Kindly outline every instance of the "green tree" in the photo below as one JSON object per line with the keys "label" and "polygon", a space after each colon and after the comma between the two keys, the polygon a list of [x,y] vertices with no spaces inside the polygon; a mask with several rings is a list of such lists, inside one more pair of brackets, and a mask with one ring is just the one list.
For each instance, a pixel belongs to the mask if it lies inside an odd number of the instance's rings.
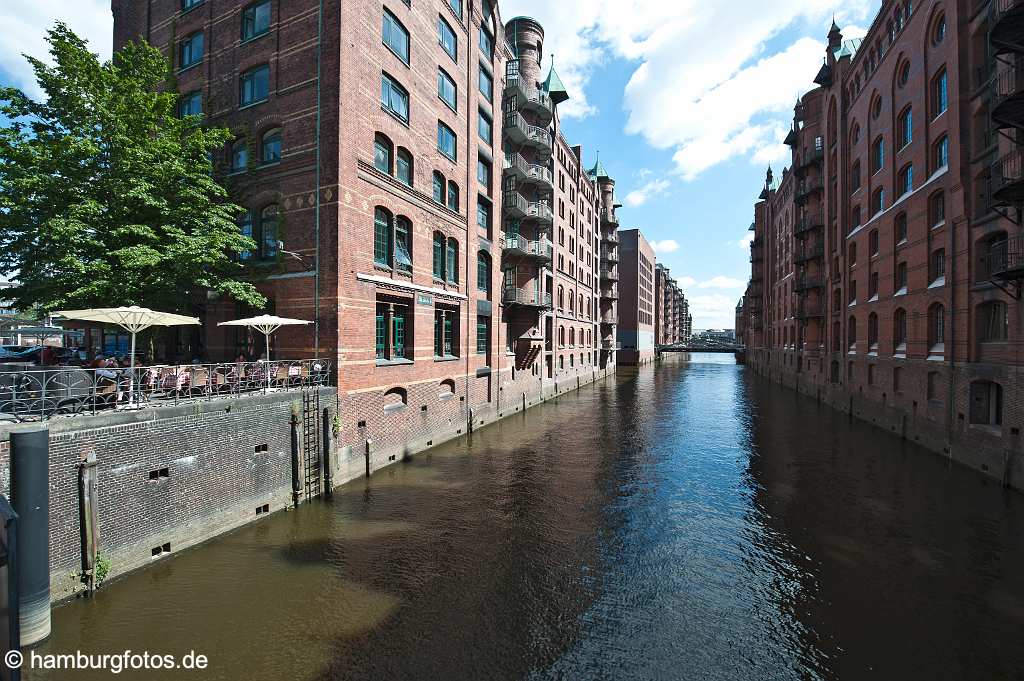
{"label": "green tree", "polygon": [[0,130],[0,271],[15,272],[19,284],[9,292],[19,309],[35,310],[138,304],[168,311],[194,311],[209,289],[259,308],[266,303],[251,282],[243,281],[244,269],[236,255],[255,247],[253,240],[240,234],[236,219],[242,212],[214,176],[211,156],[231,138],[228,130],[204,126],[200,116],[177,117],[178,95],[169,84],[170,66],[160,51],[146,44],[130,44],[104,64],[67,26],[59,23],[47,33],[53,67],[28,56],[46,100],[38,103],[16,88],[0,88],[0,115],[10,120]]}

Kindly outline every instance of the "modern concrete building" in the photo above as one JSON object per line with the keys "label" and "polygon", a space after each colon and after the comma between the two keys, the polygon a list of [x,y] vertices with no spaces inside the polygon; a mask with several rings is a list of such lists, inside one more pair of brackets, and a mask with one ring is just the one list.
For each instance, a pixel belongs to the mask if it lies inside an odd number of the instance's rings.
{"label": "modern concrete building", "polygon": [[1019,347],[1024,254],[1021,218],[1024,193],[1024,2],[1018,0],[959,2],[886,0],[865,38],[845,41],[838,26],[831,26],[823,65],[807,65],[818,86],[799,100],[787,143],[792,147],[792,167],[776,179],[771,172],[754,210],[751,280],[742,307],[748,360],[756,369],[883,424],[1006,480],[1023,474],[1018,456],[1024,413],[1020,407]]}
{"label": "modern concrete building", "polygon": [[[239,227],[257,241],[257,248],[243,256],[248,275],[268,298],[272,314],[316,321],[314,326],[285,328],[274,335],[273,354],[284,357],[326,356],[336,360],[341,420],[339,445],[353,457],[372,449],[375,465],[463,432],[471,424],[489,421],[614,370],[615,301],[599,296],[601,258],[601,237],[615,239],[602,214],[612,206],[614,182],[604,173],[585,173],[582,149],[567,142],[561,130],[557,106],[570,97],[553,70],[543,72],[544,28],[522,16],[503,24],[497,4],[486,0],[343,2],[336,0],[187,0],[155,3],[113,0],[115,48],[140,35],[172,58],[183,114],[198,114],[237,133],[215,163],[246,212]],[[252,314],[227,300],[205,301],[202,334],[177,339],[182,352],[226,360],[243,351],[257,357],[260,346],[250,333],[217,328],[216,321]]]}
{"label": "modern concrete building", "polygon": [[625,365],[639,365],[648,363],[655,358],[655,276],[656,257],[652,247],[638,228],[619,230],[621,258],[617,275],[620,294],[618,312],[618,340],[621,345],[618,362]]}

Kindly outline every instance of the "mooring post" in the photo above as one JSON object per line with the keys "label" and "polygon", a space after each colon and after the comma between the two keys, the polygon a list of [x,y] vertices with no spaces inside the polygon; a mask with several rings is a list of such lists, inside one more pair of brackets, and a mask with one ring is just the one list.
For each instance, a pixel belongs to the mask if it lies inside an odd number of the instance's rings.
{"label": "mooring post", "polygon": [[82,568],[88,595],[92,595],[96,587],[96,576],[95,572],[98,553],[99,532],[97,488],[97,457],[93,450],[87,454],[79,465],[79,504]]}
{"label": "mooring post", "polygon": [[12,505],[19,518],[19,544],[16,558],[19,580],[20,624],[21,645],[27,647],[46,639],[51,632],[50,603],[49,508],[49,467],[48,428],[27,431],[11,432],[10,439]]}
{"label": "mooring post", "polygon": [[365,475],[368,479],[371,475],[371,459],[372,439],[366,439],[365,444]]}
{"label": "mooring post", "polygon": [[331,450],[332,452],[332,432],[329,408],[324,408],[322,414],[322,442],[321,469],[323,484],[323,493],[325,498],[331,498],[333,494],[332,471]]}
{"label": "mooring post", "polygon": [[290,421],[291,455],[292,472],[293,504],[298,507],[301,496],[302,484],[300,469],[300,455],[298,425],[298,420],[297,415],[293,414]]}

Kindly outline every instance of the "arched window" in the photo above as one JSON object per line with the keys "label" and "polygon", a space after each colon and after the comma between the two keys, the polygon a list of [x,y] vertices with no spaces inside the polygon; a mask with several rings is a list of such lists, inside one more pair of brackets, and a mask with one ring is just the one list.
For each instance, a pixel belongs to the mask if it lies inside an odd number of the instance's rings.
{"label": "arched window", "polygon": [[1002,425],[1003,400],[1003,390],[1000,384],[986,380],[979,380],[970,384],[970,423],[980,425],[998,426]]}
{"label": "arched window", "polygon": [[900,355],[905,354],[907,349],[908,336],[907,327],[907,315],[904,309],[900,308],[895,311],[893,321],[893,338],[895,354]]}
{"label": "arched window", "polygon": [[999,342],[1008,340],[1008,321],[1007,306],[1005,302],[998,300],[986,301],[977,307],[978,340],[982,342]]}
{"label": "arched window", "polygon": [[395,234],[394,238],[395,248],[395,266],[398,270],[409,273],[412,273],[412,255],[413,251],[411,242],[413,231],[411,221],[404,216],[397,216],[395,223]]}
{"label": "arched window", "polygon": [[261,150],[261,163],[264,165],[276,163],[280,162],[282,153],[282,133],[280,128],[276,128],[266,131],[262,137]]}
{"label": "arched window", "polygon": [[435,202],[443,205],[445,200],[446,182],[445,177],[438,171],[433,171],[433,199]]}
{"label": "arched window", "polygon": [[455,381],[452,379],[445,379],[439,383],[440,391],[439,396],[443,398],[447,397],[449,398],[454,396],[456,390]]}
{"label": "arched window", "polygon": [[856,352],[857,332],[857,322],[855,317],[851,316],[848,321],[848,347],[851,352]]}
{"label": "arched window", "polygon": [[568,296],[569,310],[569,314],[572,315],[575,313],[575,297],[571,290]]}
{"label": "arched window", "polygon": [[433,239],[433,277],[442,282],[445,278],[445,259],[446,237],[440,232],[434,232]]}
{"label": "arched window", "polygon": [[392,215],[385,208],[377,207],[374,214],[375,229],[374,234],[374,260],[375,264],[391,268],[393,255],[393,230]]}
{"label": "arched window", "polygon": [[414,170],[412,154],[406,149],[399,147],[396,158],[396,176],[399,181],[411,187],[413,186]]}
{"label": "arched window", "polygon": [[460,201],[459,194],[460,194],[458,185],[450,180],[448,183],[447,198],[447,207],[451,210],[457,212],[459,211]]}
{"label": "arched window", "polygon": [[565,347],[565,330],[564,326],[559,326],[558,339],[559,347]]}
{"label": "arched window", "polygon": [[557,291],[557,306],[559,310],[564,309],[564,288],[559,284]]}
{"label": "arched window", "polygon": [[479,251],[477,261],[477,287],[479,291],[490,294],[491,285],[491,258],[485,251]]}
{"label": "arched window", "polygon": [[[579,300],[577,309],[582,316],[584,309],[584,301],[583,296],[584,295],[580,294],[578,300]],[[589,309],[588,312],[589,314]]]}
{"label": "arched window", "polygon": [[946,69],[943,67],[936,76],[932,79],[931,96],[931,113],[933,119],[947,110],[948,106],[948,81]]}
{"label": "arched window", "polygon": [[942,225],[945,221],[945,205],[944,192],[940,190],[932,195],[929,200],[929,224],[934,228]]}
{"label": "arched window", "polygon": [[928,318],[929,352],[933,354],[944,354],[945,320],[944,305],[937,303],[929,307]]}
{"label": "arched window", "polygon": [[458,254],[459,248],[458,241],[454,238],[449,238],[447,242],[446,255],[446,280],[451,283],[456,284],[459,282],[459,277]]}
{"label": "arched window", "polygon": [[383,13],[382,30],[382,40],[385,45],[391,49],[404,63],[408,65],[410,60],[410,39],[408,31],[396,17],[389,11],[386,8]]}
{"label": "arched window", "polygon": [[868,321],[868,337],[869,351],[876,352],[878,348],[878,317],[877,313],[873,312],[869,314]]}
{"label": "arched window", "polygon": [[384,134],[376,133],[374,147],[375,151],[374,164],[376,169],[381,172],[389,175],[393,175],[393,146],[390,140]]}
{"label": "arched window", "polygon": [[932,39],[934,44],[937,45],[944,40],[946,32],[946,20],[944,14],[940,14],[935,23],[932,32]]}
{"label": "arched window", "polygon": [[575,347],[575,329],[572,327],[570,327],[569,332],[569,347]]}
{"label": "arched window", "polygon": [[230,168],[231,172],[244,172],[248,167],[248,143],[243,139],[239,139],[232,144],[231,151],[231,161]]}
{"label": "arched window", "polygon": [[276,258],[278,250],[278,206],[274,203],[263,208],[260,214],[260,237],[261,257],[265,260],[271,260]]}

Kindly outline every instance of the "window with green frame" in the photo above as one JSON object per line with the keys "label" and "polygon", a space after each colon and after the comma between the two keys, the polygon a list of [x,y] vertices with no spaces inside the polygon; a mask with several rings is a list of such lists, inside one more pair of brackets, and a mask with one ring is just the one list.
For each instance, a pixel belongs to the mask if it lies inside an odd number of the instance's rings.
{"label": "window with green frame", "polygon": [[490,293],[491,267],[491,261],[490,256],[481,250],[478,254],[477,265],[477,287],[479,291],[486,293]]}
{"label": "window with green frame", "polygon": [[451,283],[458,284],[458,242],[453,238],[449,238],[447,242],[446,253],[446,280]]}
{"label": "window with green frame", "polygon": [[443,204],[445,200],[446,182],[445,177],[438,171],[433,171],[433,199],[436,203]]}
{"label": "window with green frame", "polygon": [[375,264],[391,267],[393,251],[392,216],[389,212],[382,208],[378,207],[375,210],[374,253],[374,258]]}
{"label": "window with green frame", "polygon": [[398,359],[412,359],[412,349],[407,343],[407,338],[411,338],[410,321],[410,305],[405,302],[383,302],[379,301],[376,306],[375,336],[376,359],[387,361]]}
{"label": "window with green frame", "polygon": [[459,353],[458,338],[458,308],[440,307],[435,307],[434,334],[434,355],[439,358],[457,357]]}
{"label": "window with green frame", "polygon": [[437,144],[438,150],[452,161],[457,161],[457,137],[453,130],[439,120],[438,125],[438,140]]}
{"label": "window with green frame", "polygon": [[435,231],[433,239],[433,274],[434,278],[443,281],[445,273],[445,250],[446,240],[443,234]]}
{"label": "window with green frame", "polygon": [[488,354],[490,345],[490,318],[485,315],[477,315],[477,345],[476,350],[478,355],[484,355]]}

